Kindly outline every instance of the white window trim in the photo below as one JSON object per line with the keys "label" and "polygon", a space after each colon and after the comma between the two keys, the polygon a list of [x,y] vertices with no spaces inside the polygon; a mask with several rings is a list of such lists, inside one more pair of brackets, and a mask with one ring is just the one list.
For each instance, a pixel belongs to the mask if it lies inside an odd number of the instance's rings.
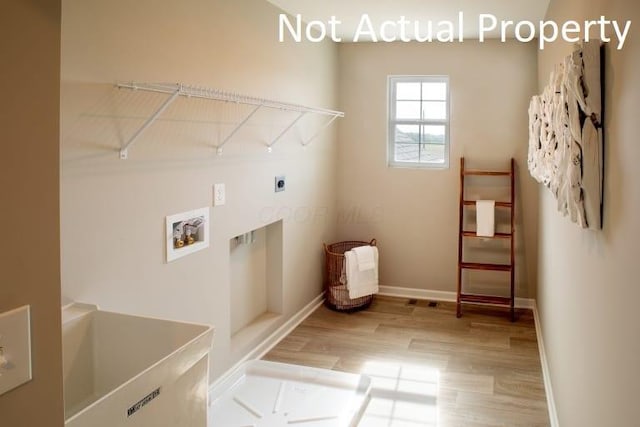
{"label": "white window trim", "polygon": [[[442,169],[449,169],[450,145],[450,91],[449,76],[441,75],[432,75],[428,76],[418,75],[392,75],[388,77],[388,99],[387,124],[388,128],[387,135],[387,159],[389,167],[398,168]],[[403,162],[395,161],[394,156],[395,151],[394,142],[395,138],[394,131],[396,123],[397,124],[445,125],[445,158],[443,163]],[[394,119],[396,116],[396,82],[442,82],[446,83],[446,118],[442,120],[425,120],[421,119],[411,120],[400,120]]]}

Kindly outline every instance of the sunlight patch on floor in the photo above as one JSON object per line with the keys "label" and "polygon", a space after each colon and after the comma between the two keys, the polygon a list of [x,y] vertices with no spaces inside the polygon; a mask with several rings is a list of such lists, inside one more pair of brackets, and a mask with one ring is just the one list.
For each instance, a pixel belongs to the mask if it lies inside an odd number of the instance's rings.
{"label": "sunlight patch on floor", "polygon": [[434,368],[397,362],[379,361],[370,361],[365,364],[361,373],[369,376],[372,380],[371,399],[358,426],[363,427],[398,427],[437,426],[438,416],[437,396],[440,372]]}

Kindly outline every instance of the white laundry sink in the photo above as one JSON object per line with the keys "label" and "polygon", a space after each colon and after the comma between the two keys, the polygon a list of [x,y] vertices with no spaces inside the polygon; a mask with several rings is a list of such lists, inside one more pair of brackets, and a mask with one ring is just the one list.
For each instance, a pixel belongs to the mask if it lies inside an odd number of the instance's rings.
{"label": "white laundry sink", "polygon": [[96,306],[76,303],[63,308],[62,319],[65,416],[65,427],[135,427],[158,426],[207,427],[207,405],[209,352],[213,338],[213,329],[209,326],[128,315],[98,310]]}

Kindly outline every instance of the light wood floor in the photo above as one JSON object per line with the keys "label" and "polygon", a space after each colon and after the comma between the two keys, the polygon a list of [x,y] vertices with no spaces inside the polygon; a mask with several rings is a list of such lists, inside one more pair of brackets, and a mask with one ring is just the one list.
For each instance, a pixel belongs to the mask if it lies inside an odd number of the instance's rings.
{"label": "light wood floor", "polygon": [[325,368],[354,373],[366,373],[373,378],[372,400],[359,426],[465,426],[549,426],[548,415],[532,311],[520,311],[518,320],[511,324],[506,312],[491,308],[465,305],[462,318],[455,317],[455,304],[438,302],[436,307],[430,307],[427,301],[377,296],[368,310],[350,314],[334,312],[322,305],[263,358],[267,360]]}

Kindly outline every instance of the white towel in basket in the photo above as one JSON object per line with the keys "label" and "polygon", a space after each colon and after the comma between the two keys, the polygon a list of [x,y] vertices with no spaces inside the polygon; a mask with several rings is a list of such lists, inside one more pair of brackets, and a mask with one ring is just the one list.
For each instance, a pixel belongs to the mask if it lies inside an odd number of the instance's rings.
{"label": "white towel in basket", "polygon": [[355,251],[351,250],[344,253],[345,259],[345,266],[347,283],[347,288],[349,292],[349,298],[354,299],[369,295],[375,294],[379,291],[378,280],[378,252],[376,247],[372,247],[373,249],[374,268],[360,271],[358,263],[358,259]]}
{"label": "white towel in basket", "polygon": [[363,271],[373,269],[376,267],[375,257],[374,254],[377,249],[375,246],[366,245],[362,246],[356,247],[351,250],[356,254],[358,265],[358,270],[362,272]]}

